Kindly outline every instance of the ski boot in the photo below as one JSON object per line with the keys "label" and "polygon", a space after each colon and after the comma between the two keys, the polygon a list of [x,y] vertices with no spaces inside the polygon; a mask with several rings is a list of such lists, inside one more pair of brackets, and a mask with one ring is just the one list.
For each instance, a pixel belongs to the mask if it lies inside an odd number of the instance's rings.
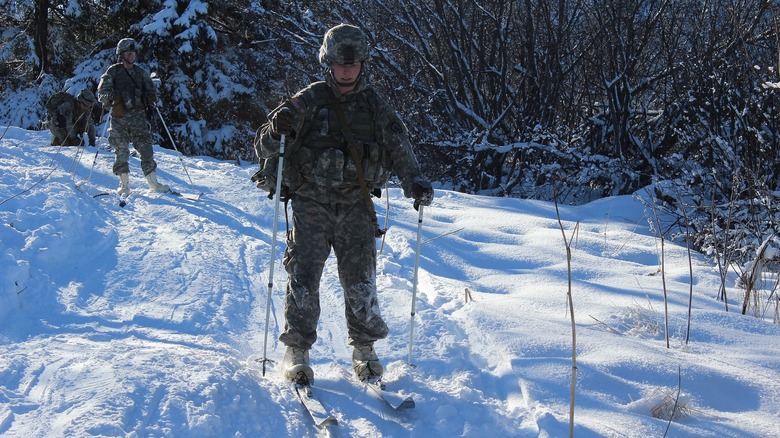
{"label": "ski boot", "polygon": [[353,370],[360,381],[364,382],[369,381],[375,381],[379,379],[383,373],[383,368],[374,350],[372,342],[367,344],[358,344],[354,345],[353,356]]}

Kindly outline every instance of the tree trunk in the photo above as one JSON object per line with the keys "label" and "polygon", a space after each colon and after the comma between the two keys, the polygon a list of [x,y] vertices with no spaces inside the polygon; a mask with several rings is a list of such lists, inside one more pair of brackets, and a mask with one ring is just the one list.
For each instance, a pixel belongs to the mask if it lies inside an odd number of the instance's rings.
{"label": "tree trunk", "polygon": [[48,14],[50,6],[50,0],[36,0],[35,21],[35,30],[34,41],[35,53],[39,60],[39,65],[40,69],[39,76],[49,72],[48,53],[47,45],[48,43]]}

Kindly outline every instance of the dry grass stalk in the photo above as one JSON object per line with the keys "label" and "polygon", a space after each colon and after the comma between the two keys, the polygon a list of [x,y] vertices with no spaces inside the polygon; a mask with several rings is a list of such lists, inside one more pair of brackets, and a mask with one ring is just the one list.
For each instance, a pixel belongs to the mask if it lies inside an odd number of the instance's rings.
{"label": "dry grass stalk", "polygon": [[691,416],[691,409],[687,406],[688,402],[679,400],[679,394],[676,389],[667,393],[662,399],[660,403],[651,409],[651,413],[654,418],[670,421],[677,421]]}

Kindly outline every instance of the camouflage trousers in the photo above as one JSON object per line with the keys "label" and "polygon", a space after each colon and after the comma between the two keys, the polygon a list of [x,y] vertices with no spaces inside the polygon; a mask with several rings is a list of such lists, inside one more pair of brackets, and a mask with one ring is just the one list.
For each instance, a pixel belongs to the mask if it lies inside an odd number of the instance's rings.
{"label": "camouflage trousers", "polygon": [[157,166],[153,158],[152,138],[150,125],[143,110],[127,111],[122,117],[111,116],[108,138],[108,142],[112,147],[115,153],[115,162],[113,166],[113,173],[117,175],[124,173],[129,173],[129,142],[133,144],[134,149],[141,155],[141,168],[144,175],[154,172]]}
{"label": "camouflage trousers", "polygon": [[376,285],[376,245],[373,227],[363,200],[350,204],[323,204],[308,198],[298,196],[292,198],[293,226],[284,259],[288,280],[285,299],[285,330],[280,336],[280,341],[288,346],[309,349],[318,337],[316,331],[320,312],[319,286],[325,263],[332,249],[336,257],[340,282],[344,291],[345,313],[350,344],[370,343],[387,336],[388,328],[380,313]]}
{"label": "camouflage trousers", "polygon": [[68,132],[65,128],[61,128],[56,126],[50,126],[49,129],[52,134],[51,146],[79,146],[82,144],[83,140],[79,134],[71,132]]}

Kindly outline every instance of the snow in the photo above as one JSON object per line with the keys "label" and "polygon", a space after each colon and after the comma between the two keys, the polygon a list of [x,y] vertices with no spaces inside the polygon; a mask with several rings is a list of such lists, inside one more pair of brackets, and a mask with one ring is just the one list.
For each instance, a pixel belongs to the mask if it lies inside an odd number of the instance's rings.
{"label": "snow", "polygon": [[[110,171],[114,155],[103,149],[54,148],[47,133],[0,126],[0,436],[318,436],[300,404],[282,379],[279,365],[284,349],[277,340],[283,321],[283,216],[277,246],[267,357],[273,360],[264,376],[257,358],[262,358],[274,203],[249,182],[256,166],[187,156],[155,146],[159,180],[183,192],[203,193],[200,202],[144,190],[137,157],[131,160],[133,195],[124,209],[111,194],[118,183]],[[475,196],[442,190],[424,214],[411,367],[408,361],[417,215],[398,188],[390,188],[389,231],[378,261],[381,307],[392,333],[375,347],[386,366],[387,385],[416,399],[416,409],[394,413],[350,377],[350,355],[334,259],[328,260],[321,287],[323,309],[318,340],[311,353],[318,394],[340,422],[328,432],[340,436],[567,437],[572,379],[572,323],[568,311],[566,250],[553,203]],[[659,241],[649,232],[641,202],[627,195],[560,210],[563,229],[572,246],[571,279],[577,344],[574,431],[576,436],[780,437],[780,328],[770,321],[725,311],[725,304],[715,298],[721,283],[716,269],[703,255],[693,253],[693,286],[686,248],[665,241],[662,270]],[[741,295],[729,277],[729,309],[740,309]],[[668,299],[670,348],[664,338],[664,282]],[[685,344],[690,287],[693,291],[690,341]],[[653,412],[671,412],[676,398],[675,421],[653,418]],[[383,221],[386,197],[375,202]]]}
{"label": "snow", "polygon": [[143,28],[143,32],[149,34],[155,34],[163,36],[169,34],[172,26],[172,22],[178,19],[178,15],[176,11],[177,3],[175,0],[166,0],[163,5],[164,9],[161,10],[154,15],[151,22],[144,25]]}

